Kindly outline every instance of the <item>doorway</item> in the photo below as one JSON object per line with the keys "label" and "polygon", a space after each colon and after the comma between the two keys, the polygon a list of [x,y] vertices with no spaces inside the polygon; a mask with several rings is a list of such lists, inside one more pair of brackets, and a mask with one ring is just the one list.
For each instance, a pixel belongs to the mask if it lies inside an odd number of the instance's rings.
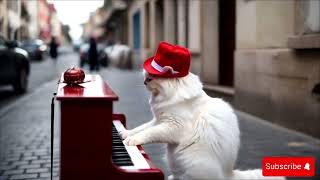
{"label": "doorway", "polygon": [[133,40],[134,48],[135,50],[139,50],[141,46],[141,36],[140,19],[140,11],[138,11],[134,13],[133,18]]}
{"label": "doorway", "polygon": [[236,13],[235,0],[219,0],[219,85],[233,87],[234,83],[234,61],[235,41],[235,23],[236,16],[235,18]]}

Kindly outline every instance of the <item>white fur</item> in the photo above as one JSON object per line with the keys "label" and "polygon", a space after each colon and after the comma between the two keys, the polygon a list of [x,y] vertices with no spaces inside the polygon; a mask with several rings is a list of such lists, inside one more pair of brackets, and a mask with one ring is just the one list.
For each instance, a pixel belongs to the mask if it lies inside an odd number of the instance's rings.
{"label": "white fur", "polygon": [[[151,121],[140,126],[134,129],[121,132],[124,142],[128,145],[138,145],[152,143],[167,143],[167,154],[168,164],[172,174],[168,179],[250,179],[254,178],[259,179],[268,179],[262,176],[261,170],[241,171],[233,170],[237,155],[240,143],[240,135],[237,118],[232,108],[225,102],[222,99],[209,97],[202,89],[202,84],[197,76],[191,73],[185,77],[179,78],[158,78],[152,77],[145,73],[146,78],[153,79],[146,85],[151,94],[150,103],[154,117]],[[269,179],[276,179],[274,177]]]}

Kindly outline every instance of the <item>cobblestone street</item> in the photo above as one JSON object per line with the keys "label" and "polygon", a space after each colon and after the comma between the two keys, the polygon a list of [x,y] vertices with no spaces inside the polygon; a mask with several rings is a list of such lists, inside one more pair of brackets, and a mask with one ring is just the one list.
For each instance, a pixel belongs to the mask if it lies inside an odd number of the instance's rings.
{"label": "cobblestone street", "polygon": [[[31,75],[30,81],[36,83],[29,88],[31,88],[27,94],[18,97],[13,100],[2,101],[0,112],[0,179],[49,179],[50,175],[50,105],[52,94],[56,90],[59,74],[72,65],[78,65],[78,56],[74,53],[70,51],[60,56],[58,60],[57,64],[43,65],[39,68],[46,67],[45,69],[32,69],[32,73],[39,73]],[[320,141],[316,139],[297,132],[285,129],[269,123],[245,113],[236,111],[240,121],[241,134],[241,139],[242,143],[236,167],[243,170],[246,169],[261,168],[261,161],[264,156],[315,156],[318,161],[320,158]],[[148,102],[148,93],[143,84],[142,73],[138,71],[132,71],[120,70],[113,68],[107,68],[100,71],[101,76],[105,79],[119,97],[119,101],[115,105],[114,112],[124,113],[127,118],[128,128],[130,129],[150,120],[152,116]],[[145,145],[144,148],[158,167],[162,169],[166,175],[170,174],[167,166],[164,160],[165,146],[161,144]],[[54,178],[58,180],[59,172],[59,105],[56,101],[55,116],[55,141],[54,164]],[[320,178],[320,164],[317,160],[316,172],[317,176],[313,179]],[[52,75],[42,79],[40,78],[45,71]],[[48,60],[44,63],[53,63]],[[36,64],[33,68],[37,68]]]}

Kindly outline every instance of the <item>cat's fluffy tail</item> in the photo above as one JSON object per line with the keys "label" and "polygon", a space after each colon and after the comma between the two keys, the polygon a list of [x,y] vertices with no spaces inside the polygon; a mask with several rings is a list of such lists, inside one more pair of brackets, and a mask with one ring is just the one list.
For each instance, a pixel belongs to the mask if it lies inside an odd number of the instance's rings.
{"label": "cat's fluffy tail", "polygon": [[256,169],[252,170],[248,170],[244,171],[236,170],[233,171],[233,179],[236,180],[246,180],[250,179],[254,180],[284,180],[287,178],[283,177],[267,176],[263,176],[262,174],[262,170],[260,169]]}

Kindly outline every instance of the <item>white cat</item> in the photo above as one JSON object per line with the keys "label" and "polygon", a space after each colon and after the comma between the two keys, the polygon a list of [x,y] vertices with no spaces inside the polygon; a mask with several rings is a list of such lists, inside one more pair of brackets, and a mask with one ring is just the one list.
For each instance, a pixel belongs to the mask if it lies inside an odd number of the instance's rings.
{"label": "white cat", "polygon": [[[225,102],[218,98],[210,98],[202,89],[202,84],[197,76],[191,73],[184,77],[178,78],[158,78],[150,76],[144,71],[145,79],[145,84],[147,88],[151,93],[150,103],[154,117],[151,121],[131,130],[127,130],[120,133],[126,145],[139,145],[151,143],[167,143],[167,154],[168,164],[172,174],[168,179],[268,179],[267,177],[263,177],[261,170],[255,170],[245,171],[233,170],[237,155],[240,143],[240,135],[237,118],[232,108]],[[269,177],[269,179],[284,179],[283,177]]]}

